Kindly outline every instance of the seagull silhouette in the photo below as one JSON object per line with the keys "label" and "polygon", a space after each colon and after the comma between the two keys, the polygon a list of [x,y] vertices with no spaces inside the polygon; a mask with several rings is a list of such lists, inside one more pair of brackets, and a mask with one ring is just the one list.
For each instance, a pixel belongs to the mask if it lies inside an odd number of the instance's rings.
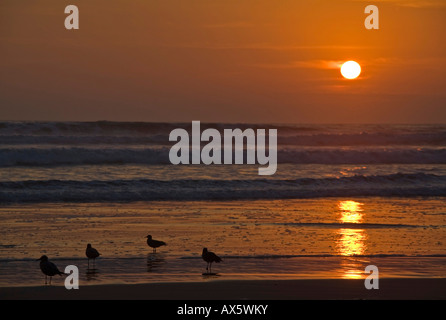
{"label": "seagull silhouette", "polygon": [[207,262],[207,265],[206,270],[210,272],[208,273],[211,273],[211,266],[213,262],[219,263],[223,260],[214,253],[209,251],[208,250],[207,248],[203,248],[202,255],[203,260]]}
{"label": "seagull silhouette", "polygon": [[49,284],[51,284],[52,276],[56,275],[63,275],[66,273],[61,272],[54,263],[50,262],[47,256],[43,255],[38,259],[35,261],[40,261],[40,267],[41,271],[45,274],[45,284],[47,284],[47,276],[51,277],[50,278]]}
{"label": "seagull silhouette", "polygon": [[147,235],[146,237],[147,239],[147,243],[149,247],[153,248],[153,253],[156,253],[156,248],[157,248],[161,246],[165,246],[166,244],[165,242],[152,239],[152,237],[151,235]]}
{"label": "seagull silhouette", "polygon": [[89,270],[89,265],[90,259],[93,259],[93,269],[95,265],[95,259],[100,256],[100,254],[96,249],[91,246],[91,244],[87,244],[86,253],[86,255],[88,259],[88,268]]}

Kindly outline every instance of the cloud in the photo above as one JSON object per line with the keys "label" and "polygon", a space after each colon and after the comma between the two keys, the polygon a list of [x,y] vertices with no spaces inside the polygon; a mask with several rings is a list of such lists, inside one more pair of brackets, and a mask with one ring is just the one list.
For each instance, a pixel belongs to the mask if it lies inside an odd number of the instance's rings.
{"label": "cloud", "polygon": [[303,60],[301,61],[293,61],[288,63],[280,64],[258,64],[254,66],[262,68],[281,69],[302,69],[300,68],[307,69],[339,69],[344,61],[332,60]]}
{"label": "cloud", "polygon": [[[410,59],[406,58],[384,57],[381,57],[365,61],[356,60],[363,66],[375,66],[384,65],[401,66],[434,67],[438,69],[442,66],[446,65],[446,58],[433,57],[429,58],[414,58]],[[346,60],[300,60],[298,61],[291,61],[287,63],[279,63],[259,64],[251,65],[259,68],[282,69],[323,69],[327,70],[332,69],[339,69]]]}
{"label": "cloud", "polygon": [[446,67],[446,57],[433,57],[411,58],[407,58],[385,57],[381,57],[373,60],[368,65],[374,64],[372,65],[390,65],[394,66],[396,65],[400,66],[417,67],[432,68],[437,69]]}
{"label": "cloud", "polygon": [[293,66],[297,68],[308,68],[327,69],[339,69],[340,67],[345,61],[325,60],[310,60],[308,61],[296,61],[292,63]]}

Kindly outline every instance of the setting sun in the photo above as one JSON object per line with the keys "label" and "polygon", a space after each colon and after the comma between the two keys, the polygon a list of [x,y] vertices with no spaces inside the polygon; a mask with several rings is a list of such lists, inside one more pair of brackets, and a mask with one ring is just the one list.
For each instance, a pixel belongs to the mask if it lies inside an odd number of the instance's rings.
{"label": "setting sun", "polygon": [[359,64],[357,62],[353,61],[346,61],[341,67],[341,73],[345,79],[353,79],[357,78],[360,74],[361,72],[361,68]]}
{"label": "setting sun", "polygon": [[[211,0],[127,1],[0,0],[0,79],[0,300],[146,300],[144,308],[186,318],[208,318],[234,315],[279,318],[295,313],[299,300],[446,300],[446,0],[383,0],[243,1]],[[337,315],[342,308],[326,308],[328,316]],[[394,308],[398,315],[413,308]],[[422,311],[425,315],[436,312],[430,306]],[[205,302],[231,299],[234,303]]]}

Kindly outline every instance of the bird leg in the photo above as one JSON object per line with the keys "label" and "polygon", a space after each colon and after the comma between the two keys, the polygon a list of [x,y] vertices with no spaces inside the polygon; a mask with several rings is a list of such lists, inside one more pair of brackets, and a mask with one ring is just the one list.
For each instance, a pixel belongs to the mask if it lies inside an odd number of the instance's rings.
{"label": "bird leg", "polygon": [[47,285],[47,275],[45,275],[45,285]]}

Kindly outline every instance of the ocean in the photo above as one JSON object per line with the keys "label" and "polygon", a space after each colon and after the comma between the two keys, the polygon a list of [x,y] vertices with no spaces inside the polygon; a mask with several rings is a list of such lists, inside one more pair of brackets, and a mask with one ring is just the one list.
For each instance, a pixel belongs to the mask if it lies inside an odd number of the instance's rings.
{"label": "ocean", "polygon": [[[201,260],[201,249],[207,247],[225,260],[212,268],[220,274],[216,279],[362,278],[366,265],[375,264],[383,277],[446,277],[446,125],[341,125],[201,124],[202,129],[278,129],[278,165],[276,175],[258,176],[258,165],[172,165],[169,161],[169,151],[174,142],[169,142],[169,132],[176,128],[192,129],[190,123],[102,122],[0,122],[0,285],[43,285],[43,277],[35,260],[45,253],[61,269],[68,264],[78,265],[81,270],[81,284],[128,283],[163,281],[207,281],[214,278],[201,276],[207,263]],[[88,269],[84,250],[89,242],[102,253],[94,270]],[[168,243],[154,255],[144,241],[148,233]],[[63,281],[55,279],[55,283],[63,286]]]}

